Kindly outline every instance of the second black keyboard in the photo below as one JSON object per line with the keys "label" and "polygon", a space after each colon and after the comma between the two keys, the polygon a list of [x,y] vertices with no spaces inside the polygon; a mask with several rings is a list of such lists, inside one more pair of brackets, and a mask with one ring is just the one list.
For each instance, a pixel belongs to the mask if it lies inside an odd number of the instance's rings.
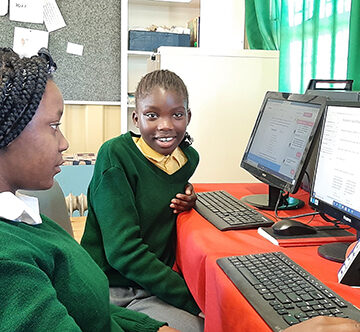
{"label": "second black keyboard", "polygon": [[350,303],[346,301],[301,267],[284,254],[280,252],[267,253],[220,258],[216,261],[220,267],[268,325],[276,332],[315,316],[324,316],[347,317],[360,322],[360,311]]}
{"label": "second black keyboard", "polygon": [[236,198],[225,191],[210,191],[208,192],[198,192],[195,210],[216,227],[220,230],[224,231],[227,230],[246,229],[271,226],[274,222],[248,206]]}

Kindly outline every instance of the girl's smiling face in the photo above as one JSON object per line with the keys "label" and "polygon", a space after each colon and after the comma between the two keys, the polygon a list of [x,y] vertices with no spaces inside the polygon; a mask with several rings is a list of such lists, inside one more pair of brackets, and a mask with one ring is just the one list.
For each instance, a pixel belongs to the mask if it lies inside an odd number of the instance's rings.
{"label": "girl's smiling face", "polygon": [[137,108],[132,115],[135,126],[139,129],[142,137],[149,146],[160,154],[167,155],[171,154],[181,142],[184,137],[188,123],[190,122],[191,112],[187,108],[186,100],[182,95],[175,91],[165,89],[156,85],[149,94],[137,102]]}

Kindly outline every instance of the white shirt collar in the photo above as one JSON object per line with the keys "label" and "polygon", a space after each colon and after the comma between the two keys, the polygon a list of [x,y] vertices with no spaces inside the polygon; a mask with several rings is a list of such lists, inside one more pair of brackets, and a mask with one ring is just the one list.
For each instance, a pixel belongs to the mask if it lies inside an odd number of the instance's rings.
{"label": "white shirt collar", "polygon": [[10,192],[2,192],[0,195],[0,217],[10,220],[19,222],[23,222],[30,225],[34,225],[41,224],[42,220],[40,216],[38,199],[35,197],[27,196],[23,194],[19,193],[14,194]]}

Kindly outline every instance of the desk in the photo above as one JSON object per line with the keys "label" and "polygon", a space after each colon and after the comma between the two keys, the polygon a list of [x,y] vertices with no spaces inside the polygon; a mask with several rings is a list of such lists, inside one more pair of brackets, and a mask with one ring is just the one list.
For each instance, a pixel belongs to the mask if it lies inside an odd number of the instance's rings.
{"label": "desk", "polygon": [[[180,214],[177,223],[178,240],[177,257],[177,263],[195,299],[205,315],[205,332],[272,331],[217,265],[215,259],[225,256],[260,253],[265,252],[282,251],[297,263],[345,299],[360,308],[360,290],[343,285],[337,283],[337,272],[342,264],[329,261],[322,258],[317,254],[317,246],[284,248],[274,245],[259,235],[256,230],[242,230],[221,232],[199,215],[195,210]],[[266,193],[267,187],[263,184],[202,184],[194,185],[196,191],[225,190],[237,198],[250,194]],[[281,216],[288,216],[312,211],[307,205],[303,208],[291,211],[280,212]],[[307,203],[308,195],[305,191],[300,190],[294,197],[302,199]],[[310,225],[323,225],[321,218],[317,217]],[[311,218],[306,216],[305,221]]]}

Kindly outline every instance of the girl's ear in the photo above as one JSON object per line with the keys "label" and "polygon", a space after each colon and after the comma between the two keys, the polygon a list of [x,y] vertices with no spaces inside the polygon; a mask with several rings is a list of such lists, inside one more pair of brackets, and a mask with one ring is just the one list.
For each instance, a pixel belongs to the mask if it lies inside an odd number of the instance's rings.
{"label": "girl's ear", "polygon": [[187,111],[187,126],[190,122],[191,118],[191,111],[190,107]]}
{"label": "girl's ear", "polygon": [[132,118],[133,122],[137,129],[138,128],[139,128],[138,122],[139,120],[138,115],[135,109],[132,113]]}

